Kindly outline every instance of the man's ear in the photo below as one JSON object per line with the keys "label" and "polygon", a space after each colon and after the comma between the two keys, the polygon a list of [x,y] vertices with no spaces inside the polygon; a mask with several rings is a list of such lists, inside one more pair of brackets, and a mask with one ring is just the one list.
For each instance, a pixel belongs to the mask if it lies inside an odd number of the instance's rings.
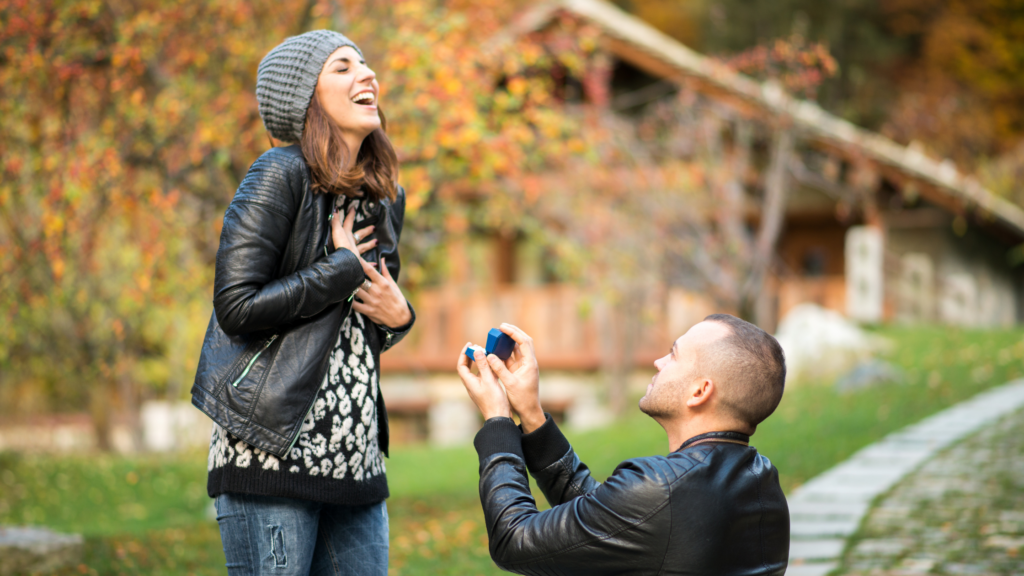
{"label": "man's ear", "polygon": [[691,389],[691,393],[685,402],[688,407],[693,408],[706,404],[716,391],[714,383],[712,380],[706,378],[695,381]]}

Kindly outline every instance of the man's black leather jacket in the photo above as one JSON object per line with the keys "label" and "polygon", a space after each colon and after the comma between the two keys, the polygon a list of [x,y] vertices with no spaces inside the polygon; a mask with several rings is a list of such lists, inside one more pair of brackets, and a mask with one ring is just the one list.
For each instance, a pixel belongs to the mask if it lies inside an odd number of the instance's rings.
{"label": "man's black leather jacket", "polygon": [[[309,170],[298,146],[271,148],[253,163],[225,213],[216,263],[213,312],[205,338],[192,391],[193,404],[230,432],[254,447],[283,457],[298,437],[302,423],[316,398],[342,324],[351,309],[351,297],[366,277],[356,255],[348,250],[333,250],[328,219],[336,196],[312,192]],[[371,263],[384,258],[394,280],[398,278],[400,266],[397,247],[403,224],[405,193],[400,187],[395,202],[382,201],[370,206],[371,214],[357,228],[375,225],[373,233],[360,240],[378,239],[377,246],[362,256]],[[376,362],[379,354],[400,341],[413,324],[394,330],[376,324],[369,338]],[[387,416],[378,387],[378,419],[380,446],[386,455],[388,444]]]}
{"label": "man's black leather jacket", "polygon": [[[714,576],[783,575],[787,568],[789,544],[789,510],[772,463],[747,444],[747,436],[733,432],[714,432],[694,437],[666,457],[637,458],[621,463],[603,485],[594,480],[550,418],[542,427],[524,436],[509,418],[489,419],[474,440],[480,457],[480,491],[493,561],[504,570],[531,575],[697,575]],[[527,468],[553,508],[539,513],[528,486]]]}

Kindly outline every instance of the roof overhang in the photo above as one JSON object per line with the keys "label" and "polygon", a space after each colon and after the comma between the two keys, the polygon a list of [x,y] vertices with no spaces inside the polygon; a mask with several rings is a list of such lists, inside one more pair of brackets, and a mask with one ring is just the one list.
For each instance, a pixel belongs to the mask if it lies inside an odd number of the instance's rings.
{"label": "roof overhang", "polygon": [[543,29],[561,14],[569,14],[597,27],[601,31],[605,48],[631,64],[657,76],[715,97],[740,114],[770,123],[790,126],[797,131],[802,140],[858,165],[871,163],[881,176],[902,187],[913,187],[920,196],[945,209],[958,214],[969,214],[979,221],[1002,228],[1020,241],[1024,239],[1024,210],[986,190],[975,178],[961,174],[951,160],[938,161],[929,157],[917,146],[904,146],[877,133],[863,129],[824,110],[814,103],[792,97],[772,82],[758,82],[690,49],[641,20],[602,0],[559,0],[540,5],[526,13],[496,41]]}

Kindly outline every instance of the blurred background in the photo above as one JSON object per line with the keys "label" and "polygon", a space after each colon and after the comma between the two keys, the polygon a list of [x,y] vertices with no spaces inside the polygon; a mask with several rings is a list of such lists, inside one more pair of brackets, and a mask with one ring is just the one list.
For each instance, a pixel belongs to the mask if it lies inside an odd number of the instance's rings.
{"label": "blurred background", "polygon": [[760,428],[753,442],[777,463],[787,492],[881,436],[1024,372],[1024,190],[1024,11],[1020,3],[982,0],[854,0],[843,2],[728,0],[474,0],[207,0],[0,0],[0,525],[40,525],[83,535],[59,574],[222,574],[223,554],[204,488],[209,421],[186,401],[212,306],[213,265],[224,211],[250,164],[272,144],[259,118],[254,91],[256,66],[267,51],[289,36],[320,27],[340,30],[359,44],[382,86],[380,100],[408,196],[400,283],[418,311],[413,334],[382,358],[382,382],[396,447],[389,462],[394,574],[493,574],[475,491],[476,463],[469,443],[480,422],[452,369],[459,348],[506,320],[534,335],[544,375],[543,405],[569,429],[582,457],[603,477],[623,458],[667,452],[661,430],[633,408],[660,357],[687,328],[712,312],[735,313],[778,335],[789,357],[790,378],[780,411]]}

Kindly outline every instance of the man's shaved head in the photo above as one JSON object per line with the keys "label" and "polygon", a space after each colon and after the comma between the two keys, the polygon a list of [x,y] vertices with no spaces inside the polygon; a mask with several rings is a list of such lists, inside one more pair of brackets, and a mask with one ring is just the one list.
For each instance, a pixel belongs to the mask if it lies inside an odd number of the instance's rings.
{"label": "man's shaved head", "polygon": [[774,412],[782,398],[786,372],[784,353],[776,339],[755,325],[727,314],[714,314],[705,318],[704,322],[714,322],[723,324],[729,328],[729,335],[704,344],[698,349],[694,376],[711,378],[718,385],[720,406],[741,421],[755,427]]}
{"label": "man's shaved head", "polygon": [[[667,355],[655,361],[657,371],[639,405],[640,410],[663,423],[685,415],[696,409],[707,413],[708,408],[723,419],[723,425],[752,430],[774,411],[782,398],[786,369],[782,348],[774,338],[753,324],[727,314],[714,314],[692,327],[674,342]],[[711,396],[706,395],[710,383]]]}

